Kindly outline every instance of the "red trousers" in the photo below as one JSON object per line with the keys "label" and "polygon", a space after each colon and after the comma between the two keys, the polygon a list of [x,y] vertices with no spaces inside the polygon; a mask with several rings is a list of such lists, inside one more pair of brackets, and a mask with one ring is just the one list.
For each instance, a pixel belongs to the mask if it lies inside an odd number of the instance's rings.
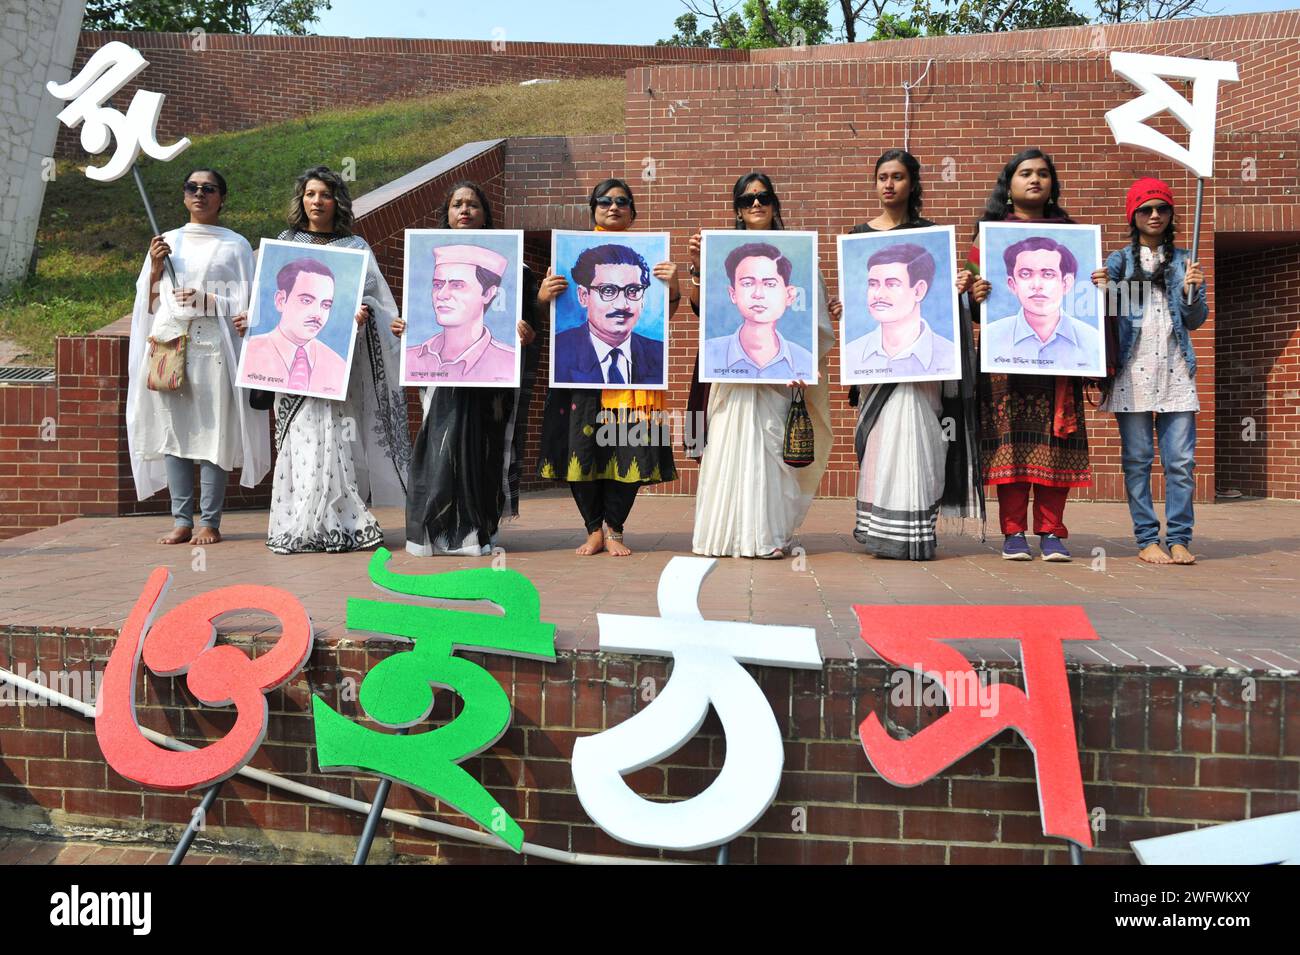
{"label": "red trousers", "polygon": [[1034,520],[1034,534],[1053,534],[1063,539],[1068,537],[1068,531],[1063,522],[1063,513],[1069,489],[1025,482],[996,485],[998,495],[1000,524],[1004,536],[1028,532],[1028,510],[1031,486],[1033,490]]}

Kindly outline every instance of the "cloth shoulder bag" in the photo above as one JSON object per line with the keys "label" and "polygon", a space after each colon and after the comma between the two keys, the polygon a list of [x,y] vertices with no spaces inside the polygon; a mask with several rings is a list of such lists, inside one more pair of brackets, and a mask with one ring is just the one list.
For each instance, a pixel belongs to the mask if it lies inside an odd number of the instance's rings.
{"label": "cloth shoulder bag", "polygon": [[814,460],[814,432],[812,420],[807,410],[802,389],[796,389],[787,415],[783,445],[783,459],[785,464],[791,467],[800,468],[811,465]]}
{"label": "cloth shoulder bag", "polygon": [[150,390],[159,391],[177,391],[184,385],[185,376],[187,335],[181,335],[166,343],[149,336],[147,385]]}

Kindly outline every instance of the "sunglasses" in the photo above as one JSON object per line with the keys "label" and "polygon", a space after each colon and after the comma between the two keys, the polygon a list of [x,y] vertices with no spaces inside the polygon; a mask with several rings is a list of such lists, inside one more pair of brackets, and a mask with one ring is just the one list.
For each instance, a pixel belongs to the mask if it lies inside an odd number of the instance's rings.
{"label": "sunglasses", "polygon": [[615,197],[603,196],[595,200],[596,205],[603,208],[608,208],[612,206],[616,206],[621,209],[631,205],[631,199],[626,196],[619,196]]}
{"label": "sunglasses", "polygon": [[1172,213],[1173,207],[1165,202],[1152,207],[1139,207],[1136,211],[1137,215],[1145,217],[1149,217],[1153,214],[1157,214],[1161,216],[1166,216]]}
{"label": "sunglasses", "polygon": [[764,190],[757,192],[744,194],[737,202],[737,208],[748,207],[752,207],[753,203],[758,202],[762,207],[767,207],[773,205],[774,197],[772,192]]}
{"label": "sunglasses", "polygon": [[187,181],[183,187],[185,193],[191,195],[197,195],[200,191],[205,195],[212,195],[219,192],[219,187],[211,183],[204,183],[200,184],[192,181]]}
{"label": "sunglasses", "polygon": [[596,292],[603,302],[612,302],[621,292],[628,301],[632,302],[641,301],[648,286],[639,284],[634,284],[623,287],[615,284],[602,284],[589,287],[592,291]]}

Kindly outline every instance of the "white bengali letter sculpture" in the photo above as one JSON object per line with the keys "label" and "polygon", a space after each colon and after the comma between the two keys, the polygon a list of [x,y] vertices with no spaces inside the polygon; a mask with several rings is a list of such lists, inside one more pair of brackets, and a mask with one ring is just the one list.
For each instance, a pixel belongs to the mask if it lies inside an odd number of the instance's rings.
{"label": "white bengali letter sculpture", "polygon": [[87,178],[104,182],[115,181],[131,170],[141,151],[159,161],[170,161],[190,146],[190,140],[185,137],[165,147],[157,142],[156,131],[164,97],[161,93],[139,90],[134,95],[126,113],[105,105],[113,95],[147,68],[148,63],[138,51],[121,41],[112,41],[97,49],[78,74],[66,83],[48,82],[46,88],[55,98],[72,101],[57,115],[60,122],[72,129],[83,124],[80,139],[82,147],[92,155],[99,155],[116,139],[116,150],[105,165],[97,167],[89,166],[85,170]]}
{"label": "white bengali letter sculpture", "polygon": [[1300,812],[1289,812],[1228,823],[1162,836],[1132,841],[1131,845],[1143,865],[1300,865]]}
{"label": "white bengali letter sculpture", "polygon": [[[747,830],[770,806],[780,783],[784,754],[782,738],[769,702],[742,663],[817,669],[823,666],[814,629],[705,620],[696,606],[699,589],[716,560],[675,556],[663,571],[658,588],[659,617],[598,614],[601,650],[672,656],[675,665],[669,681],[649,706],[618,726],[576,741],[571,765],[576,791],[585,810],[598,825],[616,839],[633,845],[680,850],[699,849],[724,844]],[[704,721],[711,703],[720,718],[726,739],[726,760],[717,778],[702,794],[677,802],[652,802],[635,793],[622,776],[661,760],[694,736]]]}
{"label": "white bengali letter sculpture", "polygon": [[[1118,144],[1135,146],[1172,160],[1192,172],[1198,179],[1191,255],[1193,260],[1198,259],[1205,184],[1213,171],[1219,83],[1239,81],[1236,62],[1218,61],[1113,51],[1110,55],[1111,68],[1141,90],[1142,95],[1107,112],[1104,117]],[[1188,132],[1189,140],[1187,149],[1146,124],[1147,120],[1164,111],[1169,111]],[[1164,77],[1188,80],[1193,84],[1190,102],[1167,83]],[[1196,292],[1188,290],[1188,302]]]}
{"label": "white bengali letter sculpture", "polygon": [[[1237,63],[1113,51],[1109,57],[1112,69],[1142,91],[1142,95],[1107,112],[1105,118],[1118,144],[1132,145],[1168,158],[1187,168],[1199,179],[1209,178],[1213,172],[1216,118],[1219,82],[1238,82]],[[1147,125],[1145,121],[1167,109],[1189,133],[1189,146],[1185,149],[1169,137]],[[1193,81],[1192,98],[1190,102],[1167,83],[1165,77]]]}

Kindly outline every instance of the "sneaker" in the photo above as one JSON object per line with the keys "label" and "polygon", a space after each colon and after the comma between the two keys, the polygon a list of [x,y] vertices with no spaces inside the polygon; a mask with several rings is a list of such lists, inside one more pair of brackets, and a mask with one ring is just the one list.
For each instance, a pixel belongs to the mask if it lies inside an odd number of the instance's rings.
{"label": "sneaker", "polygon": [[1030,548],[1024,533],[1005,536],[1001,558],[1008,560],[1026,561],[1032,559]]}
{"label": "sneaker", "polygon": [[1045,534],[1040,537],[1041,556],[1044,561],[1063,562],[1068,562],[1072,560],[1071,555],[1060,538],[1052,534]]}

